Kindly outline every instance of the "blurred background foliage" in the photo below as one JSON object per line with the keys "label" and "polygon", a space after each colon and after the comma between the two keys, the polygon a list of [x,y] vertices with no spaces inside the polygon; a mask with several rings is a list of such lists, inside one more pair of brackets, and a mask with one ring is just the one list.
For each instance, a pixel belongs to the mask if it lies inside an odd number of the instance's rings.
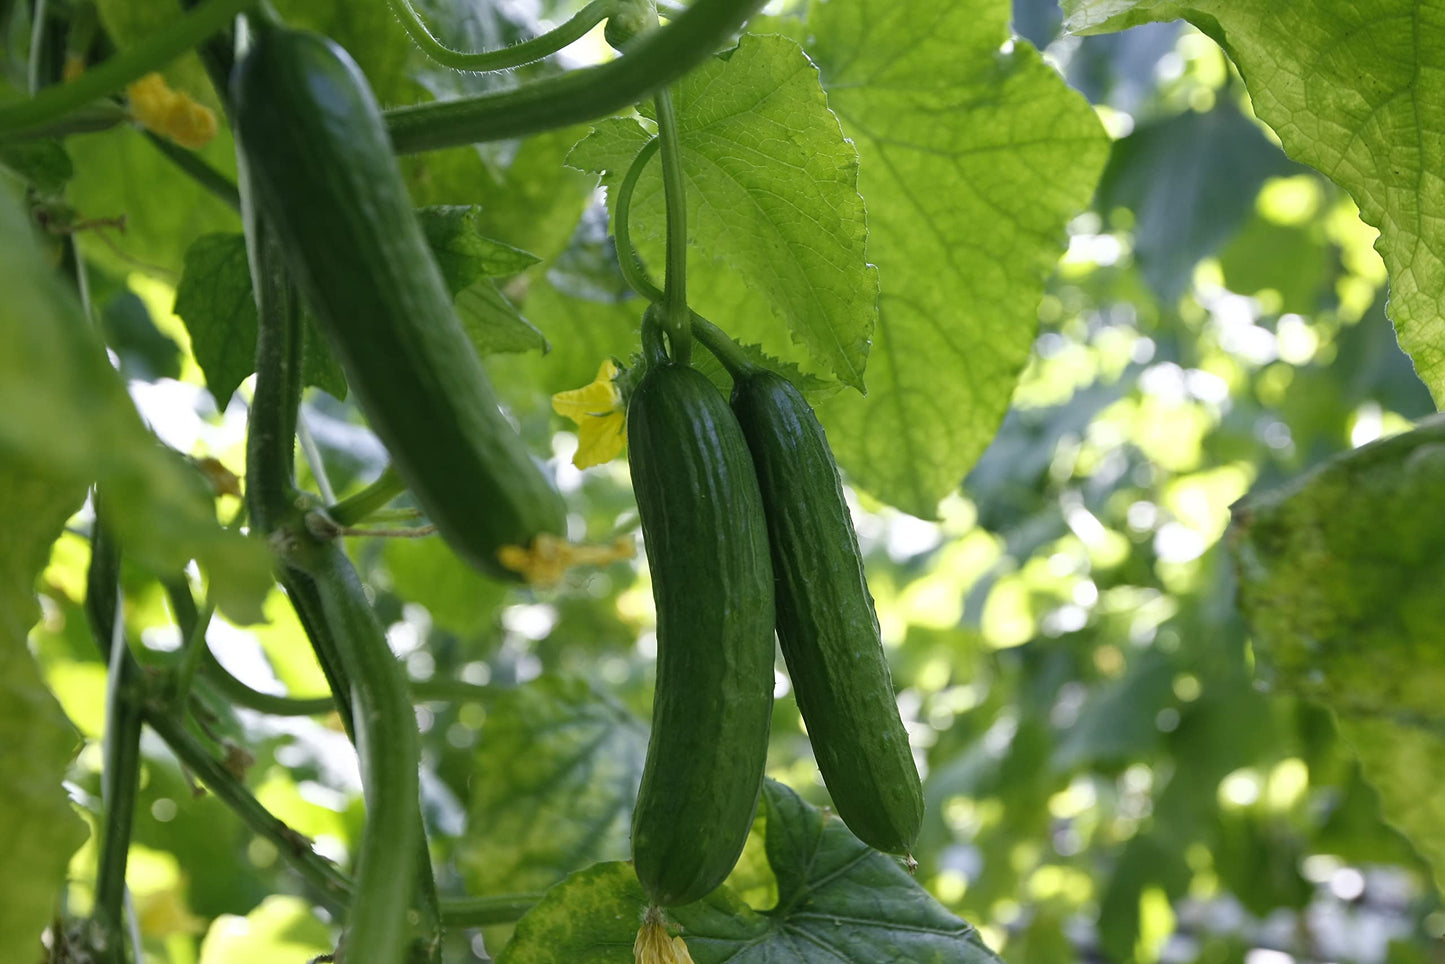
{"label": "blurred background foliage", "polygon": [[[1015,28],[1093,102],[1117,143],[1093,208],[1072,223],[1069,248],[1040,307],[1037,346],[996,440],[931,522],[900,514],[856,493],[855,514],[886,644],[928,796],[917,878],[1011,962],[1420,963],[1444,961],[1445,911],[1416,852],[1380,818],[1378,800],[1325,711],[1272,689],[1255,668],[1249,636],[1235,609],[1235,576],[1220,543],[1233,502],[1434,411],[1384,316],[1385,274],[1350,200],[1318,174],[1290,162],[1252,116],[1242,83],[1213,42],[1179,23],[1090,38],[1061,38],[1055,2],[1015,0]],[[462,681],[451,699],[420,703],[426,811],[444,893],[535,894],[590,862],[626,857],[629,811],[645,747],[654,647],[649,579],[640,560],[575,575],[557,591],[505,590],[470,573],[437,540],[368,540],[350,547],[413,679]],[[494,356],[489,364],[524,433],[553,463],[570,504],[572,537],[604,543],[638,528],[624,462],[578,473],[568,462],[576,441],[547,405],[550,393],[589,382],[601,357],[631,353],[641,305],[625,296],[592,179],[561,166],[574,130],[513,145],[449,151],[407,161],[418,203],[483,202],[482,229],[543,259],[504,290],[551,342],[550,354]],[[149,735],[129,878],[149,960],[174,964],[300,960],[329,949],[330,929],[271,844],[252,836]],[[242,470],[246,388],[217,412],[172,305],[174,273],[197,233],[236,229],[232,213],[208,204],[130,129],[75,139],[71,202],[93,215],[129,208],[126,189],[174,190],[173,223],[132,222],[121,253],[100,240],[90,244],[104,329],[142,411],[169,444]],[[343,862],[362,821],[355,761],[337,722],[222,710],[211,723],[262,803]],[[95,811],[105,678],[81,610],[88,550],[81,519],[55,546],[41,581],[43,619],[30,636],[47,681],[88,741],[72,772],[71,797]],[[385,102],[474,90],[486,80],[423,67],[393,23],[367,25],[324,4],[281,4],[353,49]],[[266,692],[316,695],[324,682],[285,600],[273,594],[259,630],[214,624],[210,645],[236,675]],[[304,415],[338,494],[355,491],[381,471],[385,456],[351,404],[313,390]],[[780,665],[769,772],[818,805],[828,803]],[[421,5],[477,46],[510,42],[557,12],[551,4]],[[124,620],[152,665],[165,665],[181,642],[163,590],[139,570],[129,575]],[[487,960],[509,928],[452,934],[448,960]],[[767,907],[768,870],[752,849],[733,880],[757,906]],[[85,912],[94,841],[73,858],[68,908]],[[232,148],[220,143],[211,159],[224,169]]]}

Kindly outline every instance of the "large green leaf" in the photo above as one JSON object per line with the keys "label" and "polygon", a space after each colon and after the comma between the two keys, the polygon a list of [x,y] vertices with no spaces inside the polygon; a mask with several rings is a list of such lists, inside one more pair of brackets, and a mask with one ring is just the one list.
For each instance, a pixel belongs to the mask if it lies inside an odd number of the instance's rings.
{"label": "large green leaf", "polygon": [[1087,204],[1108,152],[1107,138],[1092,111],[1026,43],[1010,40],[1008,3],[997,0],[927,0],[906,4],[872,0],[831,0],[811,6],[809,53],[818,64],[830,105],[860,153],[859,187],[869,206],[868,258],[879,267],[882,290],[866,399],[844,392],[819,410],[835,453],[856,482],[886,501],[920,516],[932,516],[941,497],[954,489],[997,430],[1032,344],[1043,284],[1062,250],[1065,222]]}
{"label": "large green leaf", "polygon": [[[852,836],[840,820],[805,803],[789,788],[770,780],[764,786],[767,858],[777,880],[779,901],[775,908],[760,912],[745,905],[725,885],[702,901],[669,910],[696,964],[825,964],[900,961],[945,964],[997,964],[998,959],[985,947],[971,925],[953,915],[922,889],[897,860],[872,850]],[[648,901],[629,864],[605,862],[575,874],[556,887],[518,925],[515,936],[499,958],[499,964],[631,964],[632,944]]]}
{"label": "large green leaf", "polygon": [[0,326],[0,410],[10,414],[0,421],[0,457],[29,464],[64,487],[98,482],[110,501],[111,519],[128,554],[160,572],[178,572],[193,557],[208,570],[213,600],[238,622],[258,619],[260,601],[272,583],[269,555],[262,545],[217,525],[212,495],[198,473],[148,433],[72,290],[46,261],[22,210],[9,195],[0,195],[0,290],[6,291],[5,321]]}
{"label": "large green leaf", "polygon": [[474,770],[485,777],[473,781],[469,811],[472,830],[457,854],[472,890],[481,893],[541,891],[577,868],[627,854],[632,804],[640,778],[647,741],[647,726],[581,681],[546,677],[505,693],[489,709],[477,751]]}
{"label": "large green leaf", "polygon": [[66,769],[79,745],[79,736],[43,682],[26,645],[27,633],[39,614],[33,586],[65,521],[84,499],[84,484],[50,478],[36,465],[0,455],[0,787],[0,848],[10,872],[0,877],[0,945],[18,960],[36,960],[42,956],[40,936],[55,914],[57,901],[70,856],[85,839],[86,828],[70,808],[62,783]]}
{"label": "large green leaf", "polygon": [[1150,21],[1186,19],[1220,43],[1244,76],[1256,114],[1276,131],[1288,155],[1316,168],[1351,193],[1365,221],[1381,230],[1377,246],[1392,279],[1389,309],[1401,342],[1438,404],[1445,394],[1445,178],[1445,14],[1428,0],[1377,0],[1366,5],[1339,0],[1304,0],[1287,4],[1260,3],[1255,0],[1064,0],[1067,28],[1079,34],[1115,30]]}
{"label": "large green leaf", "polygon": [[[784,358],[797,357],[778,321],[813,358],[811,366],[861,390],[876,313],[877,278],[865,255],[865,211],[857,190],[858,158],[829,111],[815,69],[796,42],[782,36],[746,36],[728,59],[709,61],[675,85],[674,102],[688,192],[689,280],[690,302],[733,334]],[[601,123],[569,156],[569,163],[588,170],[607,172],[606,185],[613,191],[651,132],[635,121],[616,119]],[[644,173],[633,199],[631,224],[645,256],[660,277],[665,220],[660,162],[654,158]]]}
{"label": "large green leaf", "polygon": [[1241,581],[1241,602],[1253,626],[1257,653],[1283,684],[1334,709],[1344,736],[1354,744],[1367,776],[1380,791],[1385,815],[1409,837],[1433,865],[1438,879],[1445,880],[1445,841],[1440,804],[1426,788],[1445,782],[1445,715],[1439,695],[1445,687],[1445,595],[1439,591],[1445,564],[1445,419],[1435,417],[1416,430],[1351,452],[1281,489],[1247,499],[1235,508],[1232,541]]}

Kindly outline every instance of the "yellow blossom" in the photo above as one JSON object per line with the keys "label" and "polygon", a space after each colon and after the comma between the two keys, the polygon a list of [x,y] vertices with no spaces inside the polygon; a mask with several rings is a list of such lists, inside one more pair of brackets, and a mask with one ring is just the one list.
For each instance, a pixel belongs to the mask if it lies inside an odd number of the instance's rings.
{"label": "yellow blossom", "polygon": [[626,443],[625,414],[620,393],[614,382],[619,370],[611,359],[603,362],[594,381],[585,387],[555,394],[552,399],[554,411],[578,424],[578,448],[573,458],[574,465],[583,468],[603,464],[620,454]]}
{"label": "yellow blossom", "polygon": [[694,964],[683,938],[669,935],[661,919],[661,915],[653,908],[649,912],[637,935],[634,945],[635,964]]}
{"label": "yellow blossom", "polygon": [[544,587],[556,585],[571,568],[583,565],[599,566],[632,558],[635,553],[635,543],[630,536],[619,537],[611,546],[575,545],[555,536],[541,534],[529,548],[514,545],[501,547],[497,557],[503,566],[522,575],[530,585]]}
{"label": "yellow blossom", "polygon": [[213,112],[184,93],[171,89],[161,74],[152,72],[127,86],[126,90],[132,116],[145,128],[165,136],[186,148],[198,149],[209,142],[217,133],[217,122]]}

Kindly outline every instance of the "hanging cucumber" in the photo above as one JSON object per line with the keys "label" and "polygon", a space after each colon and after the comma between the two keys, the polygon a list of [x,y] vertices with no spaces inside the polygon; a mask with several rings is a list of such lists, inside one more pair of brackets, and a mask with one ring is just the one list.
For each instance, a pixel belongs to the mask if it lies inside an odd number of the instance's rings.
{"label": "hanging cucumber", "polygon": [[658,664],[651,737],[631,832],[635,871],[654,903],[669,906],[698,900],[719,885],[734,866],[746,840],[758,802],[766,758],[773,689],[773,579],[761,499],[748,448],[722,394],[698,371],[663,359],[660,350],[630,399],[627,420],[631,471],[653,583],[657,614]]}
{"label": "hanging cucumber", "polygon": [[840,478],[822,426],[799,391],[782,376],[750,366],[737,372],[731,403],[751,451],[761,489],[777,586],[777,631],[797,699],[821,771],[840,817],[861,840],[882,851],[906,854],[917,838],[923,813],[922,791],[906,733],[900,718],[852,521],[843,495]]}
{"label": "hanging cucumber", "polygon": [[236,133],[254,201],[274,233],[370,424],[387,447],[405,481],[452,548],[478,568],[498,578],[517,578],[497,561],[503,546],[529,546],[540,533],[565,533],[565,506],[502,413],[484,370],[456,316],[446,288],[417,221],[375,100],[356,64],[340,47],[318,35],[288,30],[254,17],[254,39],[232,76]]}

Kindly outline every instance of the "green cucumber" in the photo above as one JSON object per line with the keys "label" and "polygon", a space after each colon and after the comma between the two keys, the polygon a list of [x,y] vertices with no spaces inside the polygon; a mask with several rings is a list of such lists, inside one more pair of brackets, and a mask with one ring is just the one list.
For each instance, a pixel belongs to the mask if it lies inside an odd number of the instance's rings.
{"label": "green cucumber", "polygon": [[924,808],[921,786],[898,709],[852,521],[843,494],[840,477],[822,426],[801,394],[785,377],[753,368],[736,379],[731,403],[750,448],[761,489],[777,583],[777,631],[794,690],[820,769],[839,815],[858,838],[881,851],[906,854],[917,839]]}
{"label": "green cucumber", "polygon": [[565,507],[503,414],[476,352],[463,330],[413,209],[377,105],[358,67],[340,47],[318,35],[284,29],[255,19],[254,41],[231,77],[235,122],[243,166],[257,209],[265,217],[373,429],[391,453],[398,470],[444,538],[460,556],[493,577],[516,578],[496,558],[504,545],[530,546],[539,533],[565,534]]}
{"label": "green cucumber", "polygon": [[657,608],[657,682],[650,741],[631,831],[635,871],[654,903],[670,907],[699,899],[717,887],[735,865],[749,832],[759,798],[766,759],[774,681],[773,582],[761,498],[747,445],[723,395],[698,371],[663,360],[651,366],[631,396],[627,417],[630,464]]}

